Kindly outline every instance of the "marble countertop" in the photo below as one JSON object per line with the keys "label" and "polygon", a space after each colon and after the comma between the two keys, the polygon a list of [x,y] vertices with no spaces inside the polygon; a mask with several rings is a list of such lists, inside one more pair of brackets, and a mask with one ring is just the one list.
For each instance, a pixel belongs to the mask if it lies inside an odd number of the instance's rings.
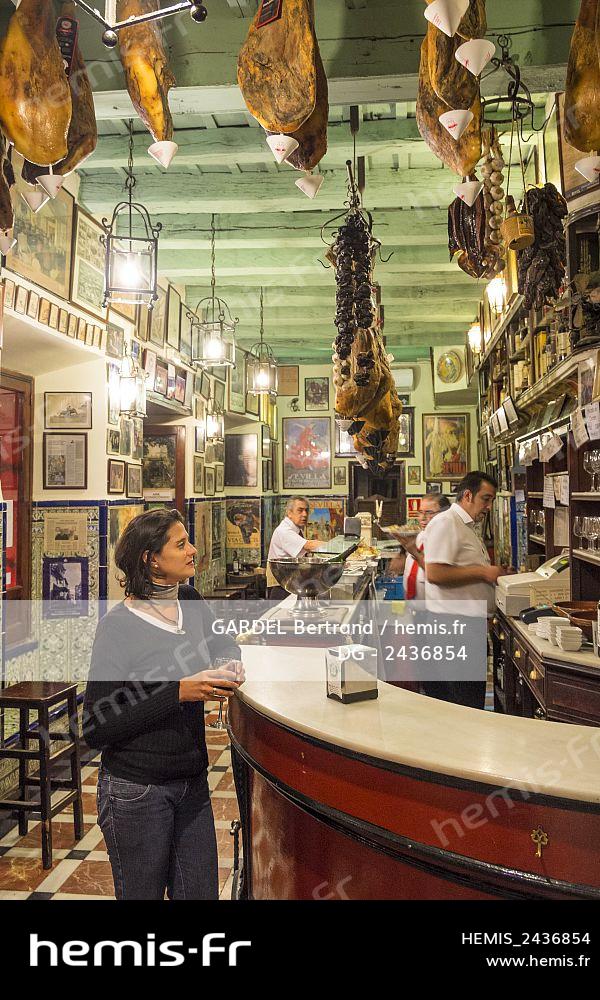
{"label": "marble countertop", "polygon": [[345,705],[326,697],[325,649],[254,646],[241,647],[247,677],[237,696],[258,712],[294,730],[333,745],[355,751],[378,760],[393,761],[409,767],[501,787],[516,788],[547,795],[600,804],[600,734],[597,728],[525,719],[471,709],[441,702],[379,682],[379,696],[376,700]]}
{"label": "marble countertop", "polygon": [[600,657],[597,657],[593,651],[581,651],[577,652],[565,651],[548,640],[543,639],[536,635],[531,634],[525,624],[519,620],[514,618],[509,620],[515,630],[542,658],[589,667],[600,670]]}

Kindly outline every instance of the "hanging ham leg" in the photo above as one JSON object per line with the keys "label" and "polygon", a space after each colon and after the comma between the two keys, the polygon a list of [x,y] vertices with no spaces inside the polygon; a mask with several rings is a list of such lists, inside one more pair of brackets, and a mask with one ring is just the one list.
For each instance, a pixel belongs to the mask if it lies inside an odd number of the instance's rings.
{"label": "hanging ham leg", "polygon": [[72,114],[71,96],[55,31],[56,22],[53,5],[46,0],[21,0],[20,6],[11,17],[6,34],[0,42],[0,125],[6,137],[25,158],[37,164],[50,165],[62,160],[67,154],[67,136]]}
{"label": "hanging ham leg", "polygon": [[[175,85],[175,79],[169,67],[160,25],[156,20],[121,29],[119,33],[120,58],[124,69],[128,93],[138,114],[156,141],[173,140],[173,123],[168,101],[168,90]],[[130,17],[155,11],[160,8],[160,0],[120,0],[117,9],[118,20],[123,21]]]}
{"label": "hanging ham leg", "polygon": [[0,231],[6,231],[12,228],[14,224],[14,212],[10,192],[10,188],[15,182],[14,174],[11,163],[8,158],[8,145],[3,135],[0,132]]}
{"label": "hanging ham leg", "polygon": [[288,157],[288,162],[297,169],[312,170],[321,160],[327,151],[328,105],[328,84],[321,56],[317,46],[316,51],[316,100],[315,107],[312,113],[300,129],[292,134],[299,144],[299,148]]}
{"label": "hanging ham leg", "polygon": [[311,13],[310,0],[283,0],[281,16],[275,20],[261,26],[262,8],[260,4],[238,59],[238,82],[248,109],[253,116],[267,131],[287,134],[296,132],[309,117],[315,108],[317,86],[315,57],[316,39]]}
{"label": "hanging ham leg", "polygon": [[586,152],[600,151],[600,116],[598,112],[600,105],[600,62],[599,55],[600,35],[600,0],[582,0],[580,11],[572,39],[566,80],[564,133],[566,140],[577,149]]}
{"label": "hanging ham leg", "polygon": [[[73,111],[68,133],[68,151],[66,157],[53,167],[53,173],[66,175],[86,160],[97,147],[97,129],[92,90],[78,42],[74,51],[69,80]],[[22,171],[22,176],[28,183],[34,183],[39,175],[47,170],[25,160]],[[61,16],[71,18],[76,18],[76,5],[70,0],[62,5]]]}

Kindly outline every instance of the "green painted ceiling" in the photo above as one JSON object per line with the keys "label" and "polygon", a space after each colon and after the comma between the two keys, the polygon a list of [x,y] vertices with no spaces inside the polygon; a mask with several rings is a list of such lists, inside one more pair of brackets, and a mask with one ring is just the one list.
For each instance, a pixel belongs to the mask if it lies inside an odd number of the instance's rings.
{"label": "green painted ceiling", "polygon": [[[209,20],[198,26],[185,14],[169,20],[167,38],[178,86],[171,99],[180,151],[167,173],[153,163],[145,152],[150,140],[138,120],[136,126],[137,195],[163,225],[159,269],[164,276],[186,288],[187,303],[192,306],[208,291],[210,278],[209,236],[211,212],[217,214],[217,284],[239,319],[239,341],[247,347],[257,339],[259,287],[265,287],[265,331],[277,355],[282,361],[328,362],[333,333],[334,285],[332,269],[325,269],[321,227],[342,208],[345,195],[345,161],[353,152],[348,122],[350,104],[360,105],[361,123],[356,152],[367,157],[365,205],[374,214],[375,232],[391,259],[375,268],[386,310],[386,342],[399,361],[426,356],[431,345],[461,342],[483,290],[447,259],[447,210],[456,178],[436,160],[419,137],[414,118],[419,50],[425,27],[423,0],[317,0],[317,29],[330,87],[329,151],[319,167],[326,179],[315,201],[310,201],[295,187],[296,171],[275,163],[257,124],[246,111],[236,83],[236,58],[256,6],[255,0],[207,0]],[[508,32],[526,83],[537,96],[542,120],[546,92],[563,88],[570,39],[580,0],[488,0],[489,37]],[[97,151],[81,171],[81,199],[95,215],[109,214],[122,193],[126,158],[125,119],[132,116],[117,55],[101,47],[97,25],[82,14],[82,45],[94,87],[101,136]],[[484,82],[486,94],[505,90],[505,78],[495,73]]]}

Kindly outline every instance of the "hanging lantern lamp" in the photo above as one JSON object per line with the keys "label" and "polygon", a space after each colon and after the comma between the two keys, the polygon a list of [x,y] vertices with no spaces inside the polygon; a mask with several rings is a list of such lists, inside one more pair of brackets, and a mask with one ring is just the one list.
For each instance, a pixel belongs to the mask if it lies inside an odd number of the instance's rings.
{"label": "hanging lantern lamp", "polygon": [[[133,170],[134,137],[132,120],[128,122],[129,134],[129,156],[126,183],[128,199],[115,206],[110,224],[106,218],[101,221],[106,234],[101,238],[105,248],[104,306],[116,303],[125,303],[131,305],[145,305],[151,310],[158,297],[157,285],[158,238],[162,227],[160,223],[152,224],[148,211],[143,205],[133,201],[133,192],[136,182]],[[121,216],[126,220],[126,234],[120,234],[117,230]],[[134,236],[134,219],[139,223],[138,230],[142,232],[142,236]]]}
{"label": "hanging lantern lamp", "polygon": [[215,218],[214,213],[211,218],[211,295],[199,301],[194,311],[186,314],[191,323],[192,343],[192,361],[204,368],[224,366],[235,368],[235,329],[238,319],[232,317],[227,303],[216,295],[215,238]]}
{"label": "hanging lantern lamp", "polygon": [[213,398],[208,402],[206,418],[206,438],[209,443],[219,443],[223,442],[225,437],[224,420],[224,415],[222,411],[216,404]]}
{"label": "hanging lantern lamp", "polygon": [[256,396],[262,396],[277,397],[277,364],[270,346],[264,342],[264,300],[263,291],[261,287],[260,292],[260,341],[251,347],[246,363],[247,381],[247,391]]}
{"label": "hanging lantern lamp", "polygon": [[119,385],[120,415],[130,417],[143,417],[147,416],[146,403],[146,385],[147,373],[130,354],[126,353],[121,362],[119,377]]}

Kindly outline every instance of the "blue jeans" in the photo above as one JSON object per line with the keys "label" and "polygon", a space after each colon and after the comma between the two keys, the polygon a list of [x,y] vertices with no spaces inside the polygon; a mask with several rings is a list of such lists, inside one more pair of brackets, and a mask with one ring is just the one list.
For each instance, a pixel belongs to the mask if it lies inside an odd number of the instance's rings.
{"label": "blue jeans", "polygon": [[182,779],[160,785],[140,784],[117,778],[101,767],[99,775],[97,797],[99,824],[106,842],[111,865],[117,899],[163,900],[166,891],[169,899],[218,900],[218,866],[215,828],[206,774],[192,779]]}

